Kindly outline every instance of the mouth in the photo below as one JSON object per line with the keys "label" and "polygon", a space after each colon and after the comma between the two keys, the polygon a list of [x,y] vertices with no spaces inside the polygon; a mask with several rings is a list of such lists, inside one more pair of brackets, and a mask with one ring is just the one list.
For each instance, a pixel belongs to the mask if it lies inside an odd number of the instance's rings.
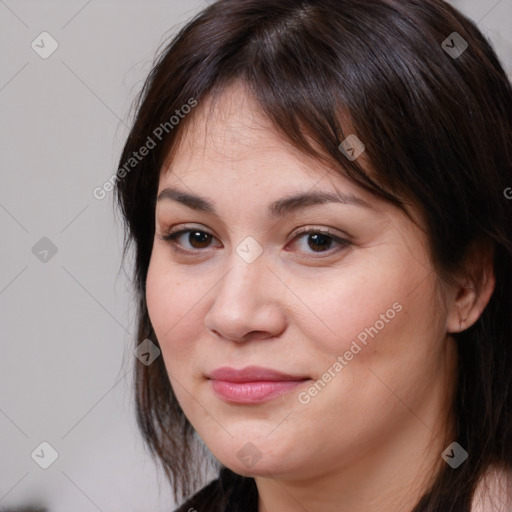
{"label": "mouth", "polygon": [[206,375],[211,382],[211,386],[215,394],[226,402],[242,404],[254,404],[264,402],[290,392],[294,389],[310,379],[309,377],[286,374],[272,369],[254,366],[250,366],[239,370],[227,367],[221,367]]}

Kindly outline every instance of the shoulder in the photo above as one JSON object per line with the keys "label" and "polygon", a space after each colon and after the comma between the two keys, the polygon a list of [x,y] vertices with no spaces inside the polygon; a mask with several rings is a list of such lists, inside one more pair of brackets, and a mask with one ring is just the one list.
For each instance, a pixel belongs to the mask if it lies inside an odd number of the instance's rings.
{"label": "shoulder", "polygon": [[502,469],[492,465],[486,472],[484,476],[479,483],[475,492],[472,503],[471,512],[487,512],[491,510],[498,512],[508,512],[512,511],[512,469]]}
{"label": "shoulder", "polygon": [[201,489],[173,512],[235,512],[242,510],[245,512],[257,512],[258,506],[258,496],[257,489],[254,479],[241,476],[231,471],[227,467],[222,467],[218,477]]}

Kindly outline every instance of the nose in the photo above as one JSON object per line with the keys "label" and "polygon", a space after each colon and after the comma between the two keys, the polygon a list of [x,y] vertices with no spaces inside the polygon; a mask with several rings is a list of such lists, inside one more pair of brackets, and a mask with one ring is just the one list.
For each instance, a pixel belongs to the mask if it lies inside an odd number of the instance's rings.
{"label": "nose", "polygon": [[283,305],[275,288],[282,284],[269,267],[263,253],[255,261],[248,263],[233,250],[229,270],[211,292],[214,294],[213,302],[205,317],[205,326],[219,338],[240,343],[255,339],[265,339],[279,336],[284,330],[286,326],[286,317]]}

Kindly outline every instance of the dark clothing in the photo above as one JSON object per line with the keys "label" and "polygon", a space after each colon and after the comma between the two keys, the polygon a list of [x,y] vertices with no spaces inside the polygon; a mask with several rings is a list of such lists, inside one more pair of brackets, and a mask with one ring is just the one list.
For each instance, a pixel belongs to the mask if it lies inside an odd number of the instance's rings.
{"label": "dark clothing", "polygon": [[224,467],[220,471],[218,478],[212,481],[200,490],[177,509],[173,512],[258,512],[258,494],[256,485],[253,478],[245,477],[239,475]]}

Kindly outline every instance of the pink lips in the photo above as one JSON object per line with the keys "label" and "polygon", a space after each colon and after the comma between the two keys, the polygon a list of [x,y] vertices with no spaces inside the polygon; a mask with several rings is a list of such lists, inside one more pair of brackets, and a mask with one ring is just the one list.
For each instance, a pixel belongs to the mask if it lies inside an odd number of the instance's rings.
{"label": "pink lips", "polygon": [[266,401],[288,392],[309,379],[306,377],[289,375],[270,369],[254,366],[250,366],[240,370],[227,367],[222,367],[215,370],[206,376],[210,379],[214,392],[221,398],[229,402],[244,404],[252,404]]}

